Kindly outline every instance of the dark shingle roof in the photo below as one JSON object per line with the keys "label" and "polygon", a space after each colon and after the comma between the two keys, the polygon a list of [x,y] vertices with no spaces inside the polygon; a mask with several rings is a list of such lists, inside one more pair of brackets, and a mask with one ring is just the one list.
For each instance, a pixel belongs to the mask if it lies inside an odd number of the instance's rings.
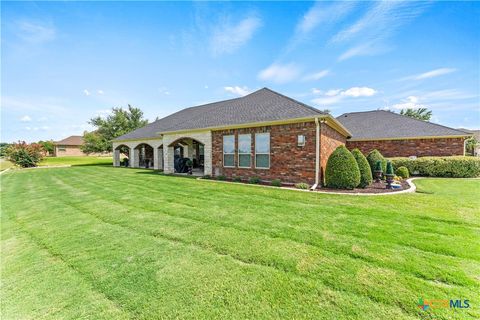
{"label": "dark shingle roof", "polygon": [[264,88],[243,97],[187,108],[161,119],[151,123],[146,126],[116,138],[115,140],[121,140],[136,139],[158,137],[158,132],[167,132],[194,129],[198,129],[250,123],[292,119],[306,117],[313,117],[326,114],[321,111],[266,88]]}
{"label": "dark shingle roof", "polygon": [[81,136],[70,136],[62,140],[58,141],[53,144],[57,145],[63,145],[78,146],[83,145],[83,137]]}
{"label": "dark shingle roof", "polygon": [[405,138],[426,137],[451,136],[469,136],[466,132],[429,122],[415,119],[392,112],[383,110],[347,113],[335,118],[341,123],[350,131],[354,140],[371,139]]}

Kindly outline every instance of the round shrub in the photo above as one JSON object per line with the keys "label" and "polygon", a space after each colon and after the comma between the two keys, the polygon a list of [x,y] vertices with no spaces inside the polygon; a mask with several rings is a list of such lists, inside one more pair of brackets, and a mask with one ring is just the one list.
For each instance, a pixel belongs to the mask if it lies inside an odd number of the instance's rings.
{"label": "round shrub", "polygon": [[275,179],[271,181],[271,186],[281,187],[282,184],[280,179]]}
{"label": "round shrub", "polygon": [[242,180],[242,178],[238,176],[236,176],[232,178],[232,181],[235,182],[241,182]]}
{"label": "round shrub", "polygon": [[221,181],[225,181],[226,180],[226,176],[224,175],[219,175],[218,177],[217,175],[217,180]]}
{"label": "round shrub", "polygon": [[402,167],[397,168],[396,172],[395,170],[396,175],[404,179],[408,179],[409,177],[409,173],[408,169],[404,166],[400,166]]}
{"label": "round shrub", "polygon": [[303,189],[305,190],[309,188],[309,185],[307,183],[303,183],[304,182],[300,183],[296,183],[295,186],[298,189]]}
{"label": "round shrub", "polygon": [[360,183],[358,187],[364,188],[372,183],[373,180],[372,173],[370,166],[366,158],[361,152],[359,149],[353,149],[351,153],[354,157],[356,161],[360,171]]}
{"label": "round shrub", "polygon": [[380,152],[376,149],[374,149],[368,154],[366,158],[369,164],[371,169],[372,175],[374,175],[375,167],[378,160],[380,160],[382,164],[382,170],[384,174],[386,171],[387,162],[386,160]]}
{"label": "round shrub", "polygon": [[259,184],[260,182],[260,178],[255,176],[251,177],[250,176],[249,183],[252,184]]}
{"label": "round shrub", "polygon": [[330,156],[327,162],[325,174],[326,186],[331,188],[350,189],[357,187],[360,183],[360,172],[359,167],[352,153],[344,146],[339,146]]}

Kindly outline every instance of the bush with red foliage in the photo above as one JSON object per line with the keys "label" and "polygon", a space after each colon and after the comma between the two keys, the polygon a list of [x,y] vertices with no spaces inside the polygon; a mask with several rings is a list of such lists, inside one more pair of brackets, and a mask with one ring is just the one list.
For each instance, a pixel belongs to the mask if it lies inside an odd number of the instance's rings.
{"label": "bush with red foliage", "polygon": [[28,144],[24,141],[20,141],[17,143],[15,143],[9,146],[6,152],[7,159],[13,163],[21,167],[36,167],[39,162],[44,158],[45,151],[42,145],[35,143]]}

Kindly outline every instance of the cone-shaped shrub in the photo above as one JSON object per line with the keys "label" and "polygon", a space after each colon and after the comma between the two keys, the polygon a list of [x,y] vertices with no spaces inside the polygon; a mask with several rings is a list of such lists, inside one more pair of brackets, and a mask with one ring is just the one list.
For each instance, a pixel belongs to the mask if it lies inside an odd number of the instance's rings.
{"label": "cone-shaped shrub", "polygon": [[386,171],[386,167],[387,161],[377,149],[374,149],[368,154],[366,158],[369,164],[371,169],[372,175],[374,175],[375,167],[377,161],[380,160],[382,164],[382,170],[384,174]]}
{"label": "cone-shaped shrub", "polygon": [[386,173],[384,174],[389,175],[394,175],[394,171],[393,166],[390,160],[389,162],[388,160],[386,168]]}
{"label": "cone-shaped shrub", "polygon": [[327,187],[344,189],[352,189],[358,186],[360,182],[360,171],[357,163],[354,157],[348,149],[344,146],[339,146],[330,156],[328,160],[325,173],[326,185]]}
{"label": "cone-shaped shrub", "polygon": [[359,187],[364,188],[372,183],[373,178],[370,166],[366,158],[361,152],[359,149],[353,149],[351,153],[354,157],[358,165],[360,172],[360,182]]}

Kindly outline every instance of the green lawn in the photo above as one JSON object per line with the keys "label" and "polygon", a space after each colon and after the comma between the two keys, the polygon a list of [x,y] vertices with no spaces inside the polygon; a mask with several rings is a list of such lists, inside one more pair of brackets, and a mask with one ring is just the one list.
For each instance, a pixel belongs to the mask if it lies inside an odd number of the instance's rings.
{"label": "green lawn", "polygon": [[[213,182],[159,175],[150,171],[102,166],[78,166],[80,167],[6,172],[1,178],[2,275],[1,300],[2,319],[121,319],[125,318],[252,319],[264,318],[279,319],[416,319],[420,318],[461,319],[480,317],[480,216],[480,180],[426,179],[417,181],[420,193],[373,197],[316,194]],[[469,299],[471,308],[467,309],[439,309],[422,311],[416,306],[420,297],[427,299]]]}
{"label": "green lawn", "polygon": [[74,166],[83,165],[112,165],[113,161],[111,156],[109,157],[82,156],[67,156],[65,157],[46,157],[40,162],[39,166],[51,166],[70,165]]}
{"label": "green lawn", "polygon": [[12,163],[9,161],[2,158],[0,158],[0,171],[6,170],[7,169],[13,167],[13,163]]}

